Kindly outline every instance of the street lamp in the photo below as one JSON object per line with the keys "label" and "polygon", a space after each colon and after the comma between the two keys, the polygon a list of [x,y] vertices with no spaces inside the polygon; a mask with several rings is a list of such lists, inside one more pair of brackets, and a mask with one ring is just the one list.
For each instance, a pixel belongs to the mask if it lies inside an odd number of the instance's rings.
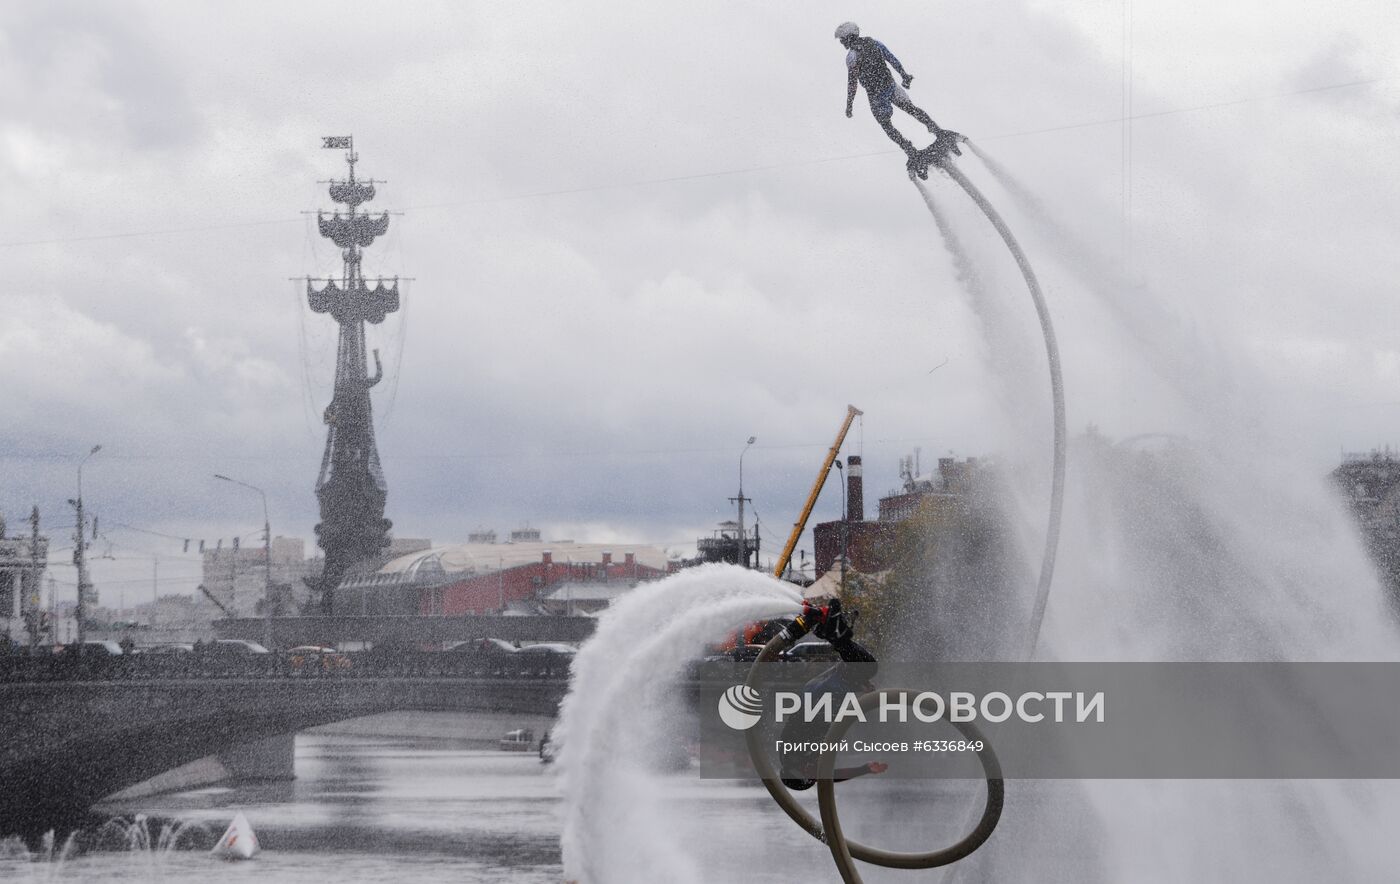
{"label": "street lamp", "polygon": [[743,478],[743,459],[748,450],[756,441],[756,436],[749,436],[740,456],[739,463],[738,523],[739,525],[738,534],[739,554],[738,563],[747,568],[748,561],[745,534]]}
{"label": "street lamp", "polygon": [[80,462],[77,469],[77,499],[72,502],[76,509],[76,522],[74,560],[78,573],[78,587],[75,614],[77,625],[77,638],[79,651],[83,651],[86,632],[85,621],[86,617],[85,606],[86,601],[85,596],[90,592],[90,584],[87,577],[84,534],[85,524],[82,495],[82,470],[87,460],[100,451],[102,446],[98,444],[93,446]]}
{"label": "street lamp", "polygon": [[102,448],[102,444],[96,444],[90,450],[88,454],[83,457],[79,464],[77,472],[77,484],[79,499],[81,500],[82,489],[81,485],[82,469],[89,458],[99,452]]}
{"label": "street lamp", "polygon": [[261,488],[221,474],[215,474],[214,478],[244,487],[257,492],[261,495],[264,512],[265,593],[264,604],[265,609],[264,628],[264,646],[271,649],[273,645],[273,627],[272,623],[273,609],[270,546],[270,524],[266,494]]}

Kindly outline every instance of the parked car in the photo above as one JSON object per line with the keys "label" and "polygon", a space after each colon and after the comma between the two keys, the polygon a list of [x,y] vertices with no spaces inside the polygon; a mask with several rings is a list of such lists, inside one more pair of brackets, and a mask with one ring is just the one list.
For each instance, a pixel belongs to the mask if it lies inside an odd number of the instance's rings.
{"label": "parked car", "polygon": [[532,729],[518,729],[507,732],[503,738],[498,741],[498,748],[503,751],[516,752],[528,752],[534,750],[536,746]]}
{"label": "parked car", "polygon": [[571,645],[563,643],[553,643],[547,642],[524,646],[518,649],[517,653],[538,655],[543,654],[562,655],[571,656],[577,653],[578,649]]}
{"label": "parked car", "polygon": [[81,648],[82,654],[86,657],[123,656],[124,652],[120,644],[112,640],[85,640],[80,646],[75,644],[66,646],[63,650]]}
{"label": "parked car", "polygon": [[307,645],[295,647],[286,652],[289,665],[294,673],[319,669],[326,672],[350,669],[352,662],[348,656],[331,647]]}
{"label": "parked car", "polygon": [[562,643],[545,642],[522,647],[514,653],[513,661],[521,675],[532,676],[557,677],[567,674],[578,648]]}
{"label": "parked car", "polygon": [[188,643],[164,643],[150,646],[141,650],[140,653],[151,655],[180,655],[191,654],[195,651],[193,645]]}
{"label": "parked car", "polygon": [[245,656],[260,655],[270,653],[268,649],[257,642],[235,639],[217,639],[202,646],[205,653],[214,655]]}
{"label": "parked car", "polygon": [[477,640],[463,641],[451,647],[449,652],[462,653],[474,653],[488,656],[495,655],[507,655],[516,653],[520,650],[517,646],[503,640],[494,638],[485,638]]}

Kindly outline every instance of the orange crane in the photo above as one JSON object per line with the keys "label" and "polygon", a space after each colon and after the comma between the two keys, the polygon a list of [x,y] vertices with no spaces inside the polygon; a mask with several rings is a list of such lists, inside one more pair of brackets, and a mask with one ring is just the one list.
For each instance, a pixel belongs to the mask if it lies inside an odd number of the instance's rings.
{"label": "orange crane", "polygon": [[793,529],[774,570],[774,576],[781,579],[790,562],[792,554],[814,507],[829,471],[837,456],[854,419],[864,413],[852,405],[848,405],[848,410],[835,440],[826,455],[825,459],[798,519],[794,524]]}

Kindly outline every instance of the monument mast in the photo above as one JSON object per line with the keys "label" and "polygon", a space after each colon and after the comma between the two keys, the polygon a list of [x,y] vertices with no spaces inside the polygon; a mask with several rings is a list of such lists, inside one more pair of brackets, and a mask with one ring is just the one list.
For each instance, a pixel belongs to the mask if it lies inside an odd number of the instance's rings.
{"label": "monument mast", "polygon": [[322,574],[314,586],[323,615],[333,614],[334,592],[350,566],[379,556],[389,542],[390,521],[384,517],[387,488],[374,436],[370,391],[383,377],[378,350],[373,350],[374,375],[368,374],[364,323],[380,324],[387,314],[399,310],[398,278],[376,278],[371,288],[361,270],[362,250],[387,231],[390,218],[387,211],[375,216],[358,208],[375,197],[374,179],[356,179],[353,136],[324,137],[323,148],[346,150],[347,178],[329,181],[329,196],[346,211],[316,212],[320,232],[342,250],[343,267],[341,278],[306,279],[308,304],[314,313],[329,313],[340,327],[333,397],[323,416],[328,433],[316,487],[321,519],[315,530],[326,559]]}

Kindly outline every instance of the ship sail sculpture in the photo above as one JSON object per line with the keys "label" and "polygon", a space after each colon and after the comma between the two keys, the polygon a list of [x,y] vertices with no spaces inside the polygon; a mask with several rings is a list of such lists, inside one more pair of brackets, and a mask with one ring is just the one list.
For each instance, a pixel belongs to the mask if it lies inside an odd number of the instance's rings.
{"label": "ship sail sculpture", "polygon": [[315,531],[326,558],[322,574],[312,587],[319,593],[321,614],[333,614],[334,591],[350,567],[379,555],[389,542],[390,521],[384,518],[387,488],[374,435],[370,390],[383,376],[378,351],[373,349],[374,375],[368,374],[364,323],[378,324],[400,307],[399,278],[366,280],[361,269],[362,251],[388,230],[390,213],[371,214],[359,208],[376,197],[374,179],[357,179],[352,135],[323,138],[323,148],[346,149],[347,179],[329,182],[329,196],[346,209],[317,213],[319,232],[342,250],[343,270],[340,278],[306,279],[306,295],[312,312],[329,314],[340,326],[333,398],[324,414],[328,434],[316,487],[321,519]]}

